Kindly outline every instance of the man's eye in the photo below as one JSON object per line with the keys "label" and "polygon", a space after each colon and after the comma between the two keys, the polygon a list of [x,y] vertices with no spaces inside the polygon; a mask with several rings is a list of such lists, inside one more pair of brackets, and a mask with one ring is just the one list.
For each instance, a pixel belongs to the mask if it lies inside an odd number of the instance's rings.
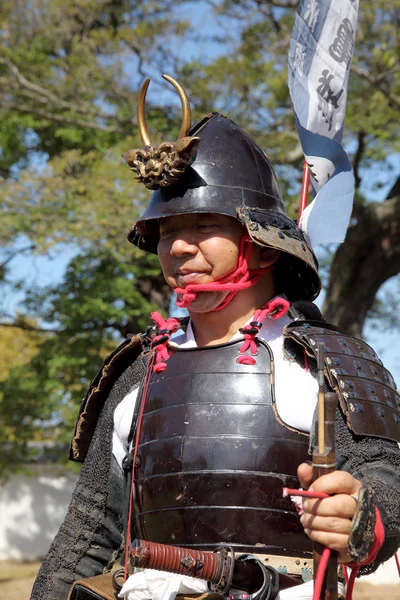
{"label": "man's eye", "polygon": [[209,229],[217,227],[217,224],[212,222],[208,223],[202,223],[198,224],[198,228],[202,230],[207,229]]}
{"label": "man's eye", "polygon": [[160,231],[160,237],[165,239],[166,238],[172,235],[175,231],[175,229],[171,227],[171,228],[164,229]]}

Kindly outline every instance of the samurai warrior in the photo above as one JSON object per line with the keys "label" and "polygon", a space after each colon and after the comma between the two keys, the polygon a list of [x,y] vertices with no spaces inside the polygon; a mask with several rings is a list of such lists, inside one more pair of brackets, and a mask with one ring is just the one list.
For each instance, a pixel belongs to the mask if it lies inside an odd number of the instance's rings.
{"label": "samurai warrior", "polygon": [[[346,335],[324,320],[314,301],[321,288],[316,257],[304,232],[287,216],[273,167],[264,152],[239,126],[221,114],[211,113],[190,129],[190,108],[185,92],[175,80],[168,78],[180,95],[184,115],[179,140],[152,146],[144,115],[145,84],[140,95],[138,114],[144,149],[127,151],[124,157],[139,181],[153,191],[147,209],[129,233],[129,241],[144,251],[157,254],[165,278],[189,316],[180,320],[153,314],[155,324],[121,344],[105,361],[82,403],[71,447],[71,459],[84,464],[66,517],[42,565],[32,592],[32,600],[66,600],[74,582],[108,572],[124,549],[128,556],[133,539],[211,554],[223,545],[266,568],[260,590],[253,590],[257,599],[298,597],[312,575],[312,546],[322,545],[334,552],[340,565],[350,565],[360,574],[369,574],[395,553],[400,543],[400,399],[393,379],[369,344]],[[321,393],[333,392],[339,403],[334,414],[336,441],[333,470],[316,478],[311,463],[318,399]],[[282,495],[283,488],[311,490],[299,513],[290,498]],[[185,573],[192,575],[204,568],[204,561],[188,562]],[[114,598],[97,592],[81,597],[75,588],[70,598]],[[318,380],[318,351],[324,345],[322,382]],[[221,586],[212,589],[221,596],[229,592]]]}

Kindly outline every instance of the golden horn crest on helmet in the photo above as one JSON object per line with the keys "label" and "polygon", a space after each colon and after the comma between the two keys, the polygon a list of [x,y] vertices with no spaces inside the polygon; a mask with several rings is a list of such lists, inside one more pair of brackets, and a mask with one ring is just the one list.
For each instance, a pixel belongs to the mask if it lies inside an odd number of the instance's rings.
{"label": "golden horn crest on helmet", "polygon": [[191,113],[189,101],[186,93],[182,86],[173,78],[164,74],[163,76],[178,92],[181,102],[183,114],[180,133],[176,142],[164,142],[158,145],[152,145],[145,118],[145,100],[150,79],[145,80],[140,91],[138,101],[137,117],[140,136],[145,147],[141,149],[130,150],[122,155],[132,171],[136,174],[135,178],[149,189],[153,190],[174,184],[184,172],[192,158],[200,141],[200,137],[188,137],[191,124]]}

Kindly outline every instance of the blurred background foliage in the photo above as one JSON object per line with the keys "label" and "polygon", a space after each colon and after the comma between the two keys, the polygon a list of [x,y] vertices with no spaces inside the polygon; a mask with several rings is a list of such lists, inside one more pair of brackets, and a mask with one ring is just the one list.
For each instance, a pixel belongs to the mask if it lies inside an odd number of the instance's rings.
{"label": "blurred background foliage", "polygon": [[[18,294],[18,312],[0,304],[0,446],[0,474],[12,470],[29,455],[28,440],[65,441],[69,438],[80,399],[106,354],[129,333],[143,330],[154,307],[168,312],[170,293],[160,274],[156,259],[127,244],[125,235],[143,209],[149,193],[136,184],[120,153],[141,146],[135,114],[138,89],[146,75],[152,78],[147,105],[147,120],[154,142],[176,138],[181,118],[179,99],[160,75],[165,72],[178,78],[190,95],[194,121],[215,109],[237,121],[266,150],[278,173],[289,215],[295,217],[302,167],[302,155],[295,129],[287,85],[287,54],[297,3],[289,0],[69,0],[3,0],[0,9],[0,247],[1,251],[0,284],[5,295]],[[328,318],[358,336],[368,318],[399,328],[398,315],[388,308],[400,299],[397,292],[386,301],[378,290],[400,272],[400,178],[394,167],[400,151],[400,1],[367,0],[361,3],[356,49],[350,81],[345,140],[354,165],[357,190],[354,215],[345,245],[328,254],[324,270],[327,292],[324,310]],[[13,266],[18,256],[54,256],[67,250],[72,256],[64,274],[55,273],[55,283],[43,286],[15,276]],[[381,186],[389,190],[382,199]]]}

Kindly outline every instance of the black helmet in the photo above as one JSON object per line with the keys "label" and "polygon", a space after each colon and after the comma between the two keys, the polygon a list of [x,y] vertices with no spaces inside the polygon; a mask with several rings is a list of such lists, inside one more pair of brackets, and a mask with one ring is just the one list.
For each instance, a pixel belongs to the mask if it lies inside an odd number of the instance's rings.
{"label": "black helmet", "polygon": [[231,120],[217,113],[211,113],[188,131],[190,122],[190,109],[185,92],[177,82],[166,77],[179,92],[184,110],[184,121],[177,143],[167,142],[158,146],[151,146],[144,119],[143,104],[149,80],[143,85],[139,101],[138,118],[143,141],[147,146],[142,150],[130,151],[123,155],[132,170],[136,172],[139,180],[151,189],[156,189],[145,212],[128,235],[128,240],[143,250],[156,253],[159,236],[158,218],[176,215],[201,212],[222,214],[236,218],[245,226],[252,240],[259,245],[275,248],[281,251],[274,273],[276,288],[279,293],[284,293],[290,301],[315,299],[322,287],[317,271],[318,263],[307,239],[296,223],[286,216],[276,176],[269,160],[259,146]]}

